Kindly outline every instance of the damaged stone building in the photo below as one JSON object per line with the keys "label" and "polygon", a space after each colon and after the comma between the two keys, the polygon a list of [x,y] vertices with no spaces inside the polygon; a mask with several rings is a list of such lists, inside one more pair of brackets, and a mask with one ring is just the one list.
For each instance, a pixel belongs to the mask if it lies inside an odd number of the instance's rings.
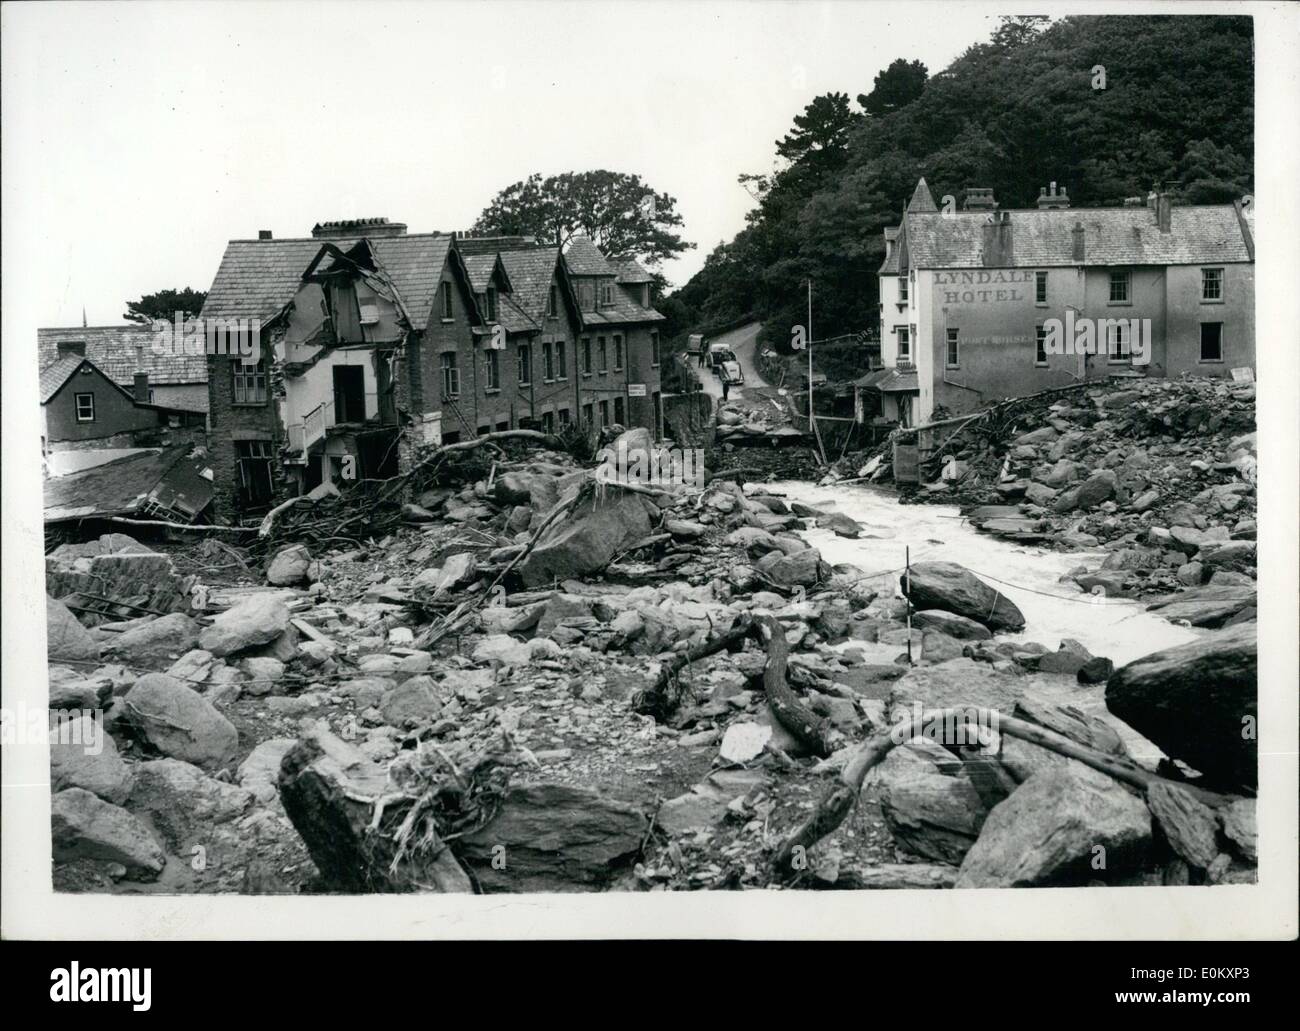
{"label": "damaged stone building", "polygon": [[521,428],[557,429],[568,424],[643,426],[661,435],[658,322],[663,318],[651,308],[651,276],[632,259],[607,260],[589,240],[575,238],[565,250],[539,245],[530,238],[408,233],[405,224],[372,219],[317,224],[309,238],[276,239],[269,233],[229,243],[202,311],[203,320],[260,320],[259,362],[209,353],[210,437],[219,511],[229,514],[262,510],[280,496],[310,491],[321,483],[392,476],[409,466],[419,446],[456,441],[492,431]]}
{"label": "damaged stone building", "polygon": [[[887,369],[868,378],[885,419],[915,426],[943,414],[961,414],[1000,399],[1117,375],[1157,377],[1249,375],[1255,364],[1253,212],[1240,203],[1178,206],[1166,193],[1132,200],[1123,207],[1074,209],[1065,188],[1043,187],[1034,209],[1001,210],[991,189],[967,189],[962,211],[950,202],[941,211],[924,179],[919,180],[899,225],[884,229],[886,257],[879,271],[882,360]],[[1062,325],[1097,326],[1093,353],[1056,353],[1048,344],[1054,319]],[[1134,326],[1149,327],[1148,340],[1135,340]]]}

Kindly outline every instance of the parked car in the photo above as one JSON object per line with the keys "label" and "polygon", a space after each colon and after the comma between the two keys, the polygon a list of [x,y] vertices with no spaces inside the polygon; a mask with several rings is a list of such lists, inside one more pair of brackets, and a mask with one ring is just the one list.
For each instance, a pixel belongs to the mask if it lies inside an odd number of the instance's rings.
{"label": "parked car", "polygon": [[744,381],[743,373],[739,361],[731,350],[722,345],[715,345],[710,348],[709,357],[711,367],[720,380],[732,385],[741,385]]}

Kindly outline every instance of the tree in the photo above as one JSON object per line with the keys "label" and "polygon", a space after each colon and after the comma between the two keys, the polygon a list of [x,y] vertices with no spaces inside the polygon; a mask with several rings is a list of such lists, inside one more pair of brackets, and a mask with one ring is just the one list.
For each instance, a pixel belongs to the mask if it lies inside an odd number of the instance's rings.
{"label": "tree", "polygon": [[188,287],[182,290],[170,289],[143,296],[137,301],[126,301],[128,311],[121,316],[128,321],[140,324],[150,324],[156,320],[172,321],[177,311],[183,312],[185,317],[195,317],[199,315],[207,295],[205,291],[196,291]]}
{"label": "tree", "polygon": [[909,62],[902,58],[897,58],[885,69],[875,76],[873,89],[870,94],[858,94],[858,102],[869,115],[882,116],[902,108],[919,98],[924,90],[928,77],[928,68],[919,59]]}
{"label": "tree", "polygon": [[1227,203],[1251,191],[1251,170],[1249,162],[1238,154],[1230,144],[1219,146],[1209,139],[1196,140],[1189,145],[1179,166],[1179,181],[1186,202],[1193,204],[1212,204]]}
{"label": "tree", "polygon": [[850,108],[848,94],[836,92],[816,97],[794,121],[794,128],[775,144],[780,157],[792,163],[827,163],[826,159],[835,160],[847,154],[849,130],[856,117]]}
{"label": "tree", "polygon": [[478,231],[537,237],[541,241],[563,247],[575,235],[588,235],[605,254],[633,255],[654,269],[666,259],[695,246],[672,230],[684,224],[675,210],[676,199],[649,186],[638,175],[600,170],[543,177],[539,172],[500,191],[483,211],[473,227]]}

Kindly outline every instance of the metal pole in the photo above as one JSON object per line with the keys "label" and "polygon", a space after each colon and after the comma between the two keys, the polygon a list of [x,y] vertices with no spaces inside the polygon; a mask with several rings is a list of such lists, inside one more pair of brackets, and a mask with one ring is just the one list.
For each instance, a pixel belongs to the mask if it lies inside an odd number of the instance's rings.
{"label": "metal pole", "polygon": [[908,604],[907,611],[907,656],[909,666],[914,665],[912,653],[912,640],[911,636],[912,630],[910,592],[910,546],[905,547],[905,592]]}
{"label": "metal pole", "polygon": [[812,345],[813,341],[811,278],[807,282],[807,325],[808,339],[807,343],[808,357],[808,395],[810,428],[816,437],[816,428],[814,412],[813,359]]}

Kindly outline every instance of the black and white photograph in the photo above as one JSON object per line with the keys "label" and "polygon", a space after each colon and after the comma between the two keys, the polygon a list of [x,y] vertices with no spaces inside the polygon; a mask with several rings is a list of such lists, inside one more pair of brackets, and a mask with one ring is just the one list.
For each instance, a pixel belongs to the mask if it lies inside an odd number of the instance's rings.
{"label": "black and white photograph", "polygon": [[1284,4],[1042,4],[902,2],[197,2],[3,5],[4,936],[29,938],[439,937],[804,937],[1286,939],[1297,935],[1297,551],[1298,9]]}

